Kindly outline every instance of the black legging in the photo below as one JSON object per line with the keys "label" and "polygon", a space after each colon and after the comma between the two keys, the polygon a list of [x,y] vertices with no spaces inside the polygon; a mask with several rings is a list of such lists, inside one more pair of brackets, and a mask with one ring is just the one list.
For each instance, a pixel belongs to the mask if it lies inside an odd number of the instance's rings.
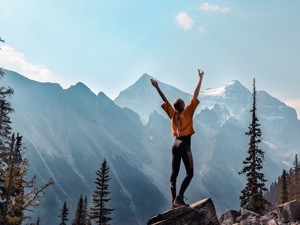
{"label": "black legging", "polygon": [[191,146],[191,135],[188,136],[180,137],[176,137],[175,141],[172,147],[172,172],[170,180],[171,186],[171,190],[172,196],[174,201],[176,197],[176,182],[180,167],[181,159],[183,160],[185,166],[186,172],[186,176],[183,181],[178,195],[182,196],[187,188],[193,176],[193,168],[192,161],[191,163],[188,155],[188,151],[191,151],[190,144]]}

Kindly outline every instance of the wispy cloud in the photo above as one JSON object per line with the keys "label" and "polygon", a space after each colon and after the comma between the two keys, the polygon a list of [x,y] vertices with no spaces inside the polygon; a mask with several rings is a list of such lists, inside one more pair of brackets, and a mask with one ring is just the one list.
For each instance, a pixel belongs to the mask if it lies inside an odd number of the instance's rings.
{"label": "wispy cloud", "polygon": [[191,16],[190,16],[185,12],[181,12],[176,16],[175,21],[178,27],[180,27],[180,28],[185,30],[189,30],[193,27],[194,23],[194,21]]}
{"label": "wispy cloud", "polygon": [[30,64],[32,63],[27,62],[23,54],[19,52],[18,52],[11,47],[7,45],[2,45],[1,48],[0,53],[0,57],[1,67],[17,72],[29,78],[30,79],[41,82],[50,82],[59,83],[63,86],[66,87],[70,85],[58,76],[54,75],[50,70],[44,67],[36,65]]}
{"label": "wispy cloud", "polygon": [[286,104],[294,108],[297,112],[298,119],[300,120],[300,98],[296,99],[292,99],[285,101]]}
{"label": "wispy cloud", "polygon": [[209,3],[204,3],[198,8],[204,11],[212,12],[216,12],[227,13],[231,11],[232,10],[228,7],[222,7],[218,5],[214,5]]}

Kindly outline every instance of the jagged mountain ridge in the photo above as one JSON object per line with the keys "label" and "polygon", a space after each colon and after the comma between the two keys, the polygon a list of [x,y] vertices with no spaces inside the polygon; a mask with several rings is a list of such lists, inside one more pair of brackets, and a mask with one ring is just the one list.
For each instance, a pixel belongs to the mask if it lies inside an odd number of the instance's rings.
{"label": "jagged mountain ridge", "polygon": [[[14,130],[24,135],[24,141],[28,149],[28,157],[31,163],[32,173],[38,174],[40,178],[46,179],[52,177],[57,181],[46,201],[41,213],[46,213],[49,208],[51,222],[56,221],[60,205],[65,201],[70,202],[74,210],[80,193],[91,196],[93,189],[90,184],[94,183],[95,173],[103,157],[107,157],[112,172],[112,204],[117,210],[114,220],[116,224],[144,224],[148,218],[170,205],[169,181],[172,138],[169,121],[160,107],[161,103],[160,98],[149,82],[150,76],[145,74],[127,90],[122,92],[124,106],[120,107],[103,93],[95,95],[82,82],[65,90],[56,84],[34,82],[10,71],[6,71],[7,75],[0,82],[15,88],[15,94],[11,99],[16,112],[12,115]],[[195,165],[195,176],[187,192],[190,203],[202,197],[212,197],[220,214],[228,209],[239,208],[238,196],[244,181],[238,173],[242,166],[248,141],[244,134],[250,120],[251,92],[235,80],[222,88],[205,90],[200,97],[201,104],[195,116],[195,125],[196,133],[193,137],[193,150]],[[259,95],[263,94],[264,100],[258,101],[258,108],[264,112],[261,121],[264,140],[263,148],[266,152],[266,171],[269,177],[275,177],[280,174],[284,165],[281,161],[291,162],[292,152],[299,152],[299,142],[291,137],[299,135],[299,122],[293,109],[262,91]],[[178,96],[187,101],[192,96],[164,83],[161,87],[171,102]],[[288,142],[280,140],[279,126],[286,137],[290,137]],[[141,113],[137,109],[148,109]],[[293,130],[286,129],[292,125]],[[273,106],[269,104],[271,98]],[[126,99],[123,93],[127,93]]]}
{"label": "jagged mountain ridge", "polygon": [[[213,110],[217,104],[218,111],[223,110],[227,112],[217,115],[219,121],[220,120],[224,122],[231,118],[237,119],[242,125],[247,127],[251,119],[249,112],[252,106],[252,92],[236,80],[229,82],[226,86],[219,88],[211,88],[201,92],[199,98],[200,104],[195,114],[199,114],[202,110]],[[257,94],[257,105],[259,118],[262,122],[263,133],[270,139],[275,142],[278,135],[284,135],[289,141],[285,144],[289,145],[289,144],[298,146],[300,142],[297,137],[299,133],[299,121],[297,118],[297,114],[295,109],[286,105],[285,103],[273,97],[266,92],[259,90]],[[166,118],[164,111],[161,108],[162,100],[156,91],[152,86],[150,82],[151,76],[147,74],[143,74],[143,76],[134,84],[127,89],[121,92],[115,99],[115,103],[121,107],[127,107],[138,113],[143,123],[148,120],[149,116],[155,111]],[[178,90],[164,83],[159,83],[161,88],[170,102],[173,102],[176,98],[180,97],[187,103],[191,99],[192,95]],[[300,150],[291,146],[287,154],[292,154]],[[282,148],[283,146],[279,143],[277,143]],[[141,99],[149,99],[147,101]],[[292,127],[291,131],[288,130]],[[130,104],[125,103],[130,102]]]}

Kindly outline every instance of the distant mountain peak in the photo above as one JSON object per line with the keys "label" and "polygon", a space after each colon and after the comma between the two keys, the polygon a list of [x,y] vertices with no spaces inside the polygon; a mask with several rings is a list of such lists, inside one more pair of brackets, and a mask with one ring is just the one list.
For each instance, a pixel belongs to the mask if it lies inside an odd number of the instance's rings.
{"label": "distant mountain peak", "polygon": [[103,92],[99,92],[97,96],[97,97],[103,101],[108,102],[114,102]]}
{"label": "distant mountain peak", "polygon": [[229,82],[225,87],[226,89],[233,88],[246,88],[237,80],[233,80]]}
{"label": "distant mountain peak", "polygon": [[80,82],[79,82],[74,85],[72,85],[67,89],[72,90],[77,90],[81,92],[83,91],[86,92],[92,92],[89,87],[87,87],[84,83]]}
{"label": "distant mountain peak", "polygon": [[120,95],[125,93],[138,91],[145,92],[145,90],[153,89],[151,87],[150,79],[156,79],[146,73],[144,73],[138,80],[126,89],[120,92]]}
{"label": "distant mountain peak", "polygon": [[228,94],[228,92],[241,93],[250,93],[250,91],[237,80],[232,80],[232,81],[228,83],[225,87],[225,90]]}
{"label": "distant mountain peak", "polygon": [[85,85],[85,84],[81,82],[77,82],[75,86],[75,87],[80,88],[90,89]]}
{"label": "distant mountain peak", "polygon": [[225,91],[225,87],[220,87],[222,88],[210,88],[206,89],[203,93],[204,96],[220,96],[224,95]]}
{"label": "distant mountain peak", "polygon": [[237,80],[232,80],[232,81],[228,83],[224,88],[224,86],[219,88],[207,88],[203,93],[204,96],[222,96],[227,93],[227,94],[233,92],[243,92],[241,93],[249,92],[249,90],[245,87]]}
{"label": "distant mountain peak", "polygon": [[154,78],[152,76],[146,73],[144,73],[141,77],[140,79],[149,79]]}
{"label": "distant mountain peak", "polygon": [[145,73],[135,82],[137,83],[141,83],[150,82],[150,79],[155,79],[155,78],[146,73]]}
{"label": "distant mountain peak", "polygon": [[228,85],[243,85],[237,80],[233,80],[229,82]]}

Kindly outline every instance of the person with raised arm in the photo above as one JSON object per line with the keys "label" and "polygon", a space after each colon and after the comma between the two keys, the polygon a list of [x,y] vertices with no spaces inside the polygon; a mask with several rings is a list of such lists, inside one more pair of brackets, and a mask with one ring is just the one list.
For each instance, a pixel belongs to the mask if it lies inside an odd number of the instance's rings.
{"label": "person with raised arm", "polygon": [[[183,99],[177,98],[172,106],[169,102],[160,88],[157,81],[151,78],[151,83],[156,89],[161,97],[163,101],[162,107],[167,114],[171,121],[171,127],[172,135],[176,137],[172,148],[172,171],[171,175],[170,180],[172,199],[172,208],[176,208],[182,206],[188,206],[184,201],[184,194],[193,176],[193,158],[191,150],[191,137],[195,132],[193,128],[193,116],[196,109],[199,103],[198,97],[199,95],[203,77],[204,76],[204,72],[198,69],[199,80],[196,87],[192,98],[186,108]],[[182,159],[185,166],[186,172],[186,176],[183,181],[180,188],[178,196],[176,190],[176,182],[180,167],[181,159]]]}

